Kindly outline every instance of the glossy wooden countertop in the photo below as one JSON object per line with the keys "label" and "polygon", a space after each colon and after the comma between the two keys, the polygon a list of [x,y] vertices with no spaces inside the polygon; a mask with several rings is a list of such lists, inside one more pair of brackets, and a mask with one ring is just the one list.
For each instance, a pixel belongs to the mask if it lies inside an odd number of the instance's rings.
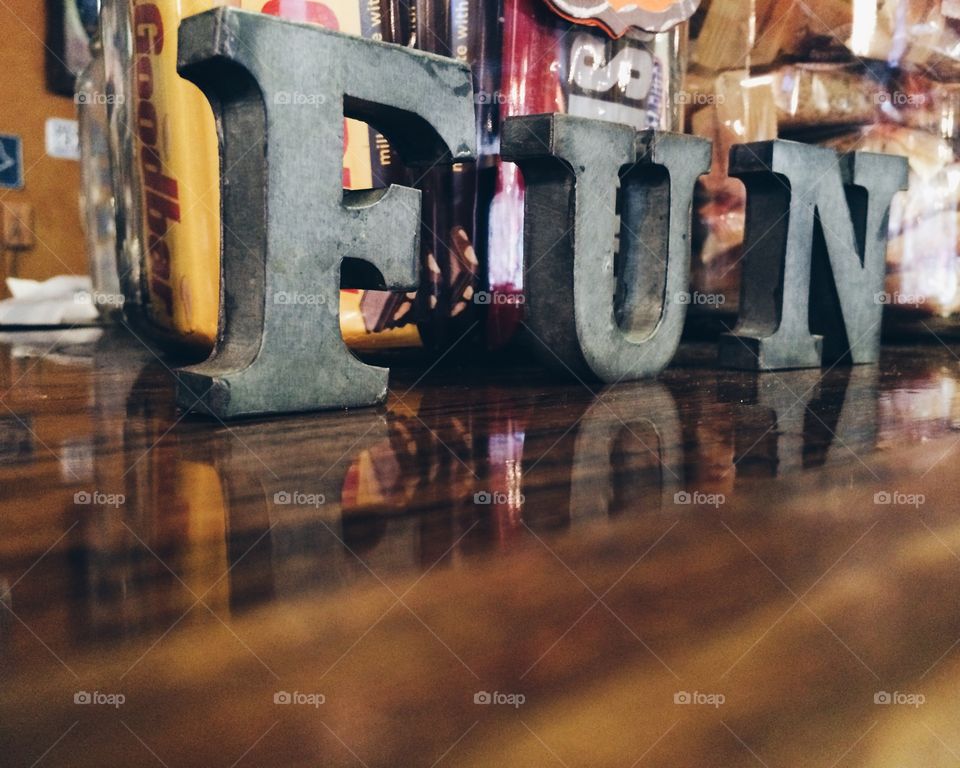
{"label": "glossy wooden countertop", "polygon": [[931,344],[885,349],[881,366],[757,375],[714,370],[709,347],[691,349],[658,381],[590,391],[579,383],[558,383],[534,369],[395,371],[387,408],[244,422],[229,427],[176,414],[166,364],[124,333],[73,332],[0,336],[0,764],[7,766],[299,766],[716,766],[720,767],[957,766],[960,760],[960,349]]}

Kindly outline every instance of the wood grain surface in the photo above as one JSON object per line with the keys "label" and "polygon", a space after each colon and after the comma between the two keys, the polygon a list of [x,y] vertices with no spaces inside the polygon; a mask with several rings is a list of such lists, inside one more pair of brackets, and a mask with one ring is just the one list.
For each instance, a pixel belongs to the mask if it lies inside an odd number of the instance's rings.
{"label": "wood grain surface", "polygon": [[177,414],[166,364],[127,335],[84,332],[0,336],[0,764],[7,766],[426,766],[712,766],[723,767],[956,766],[960,761],[960,667],[959,350],[936,344],[885,349],[881,366],[758,375],[717,371],[709,349],[690,348],[658,381],[597,389],[555,381],[535,369],[439,366],[427,372],[395,370],[387,408],[243,422],[230,427]]}

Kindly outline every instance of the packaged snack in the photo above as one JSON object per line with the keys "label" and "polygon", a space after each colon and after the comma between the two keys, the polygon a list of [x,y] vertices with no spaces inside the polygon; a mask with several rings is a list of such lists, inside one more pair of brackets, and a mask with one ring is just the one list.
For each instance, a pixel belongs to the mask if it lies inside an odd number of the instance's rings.
{"label": "packaged snack", "polygon": [[104,0],[101,16],[107,87],[113,98],[109,106],[110,136],[116,206],[118,267],[126,317],[138,330],[160,343],[192,354],[202,354],[211,348],[216,334],[219,296],[219,179],[217,142],[211,109],[201,91],[177,75],[176,32],[181,16],[210,8],[216,3],[206,0]]}
{"label": "packaged snack", "polygon": [[756,0],[756,36],[750,45],[750,65],[752,69],[765,68],[782,61],[823,62],[850,61],[850,52],[846,44],[852,24],[853,0],[813,0],[807,3],[794,0]]}
{"label": "packaged snack", "polygon": [[755,0],[706,0],[699,11],[699,33],[691,50],[691,64],[709,72],[748,69],[756,33],[755,22]]}
{"label": "packaged snack", "polygon": [[840,64],[803,63],[783,66],[773,71],[771,84],[776,108],[777,125],[782,136],[804,132],[813,133],[827,131],[838,126],[865,125],[874,121],[885,92],[883,85],[862,69]]}
{"label": "packaged snack", "polygon": [[812,0],[808,2],[793,0],[711,0],[704,3],[699,13],[701,20],[697,27],[696,41],[691,54],[691,63],[696,67],[715,72],[733,70],[764,71],[779,62],[842,62],[851,60],[851,54],[846,43],[852,24],[852,0]]}
{"label": "packaged snack", "polygon": [[941,82],[923,74],[900,70],[892,75],[887,85],[887,91],[880,95],[879,119],[917,129],[938,137],[950,139],[956,135],[960,113],[960,83]]}
{"label": "packaged snack", "polygon": [[[208,352],[217,333],[219,289],[219,179],[215,130],[209,105],[196,87],[176,74],[176,29],[182,17],[217,6],[217,0],[137,0],[132,5],[110,0],[105,13],[110,33],[111,88],[124,95],[113,117],[113,153],[118,157],[116,185],[121,202],[118,218],[123,233],[119,245],[128,315],[147,335],[181,351]],[[471,164],[433,171],[418,179],[406,171],[384,137],[362,122],[345,120],[343,187],[350,189],[380,188],[396,182],[420,187],[423,196],[422,285],[416,292],[341,291],[341,330],[348,344],[360,351],[441,346],[469,322],[478,273],[478,260],[473,242],[476,232],[477,169]],[[475,1],[459,3],[341,0],[233,0],[228,4],[373,39],[412,45],[466,61],[479,60],[499,42],[497,7]],[[166,33],[164,45],[147,52],[154,56],[149,106],[134,87],[135,43],[131,30],[144,27],[147,18]],[[147,149],[133,129],[140,109],[151,109],[157,113],[156,142]],[[489,108],[481,111],[481,131],[488,149],[497,126]],[[161,173],[177,196],[156,197],[148,182]],[[156,152],[153,177],[139,168],[139,158],[144,151]],[[148,201],[165,200],[165,217],[160,217]],[[309,94],[290,93],[289,99],[308,98]],[[489,73],[478,72],[490,90]],[[150,257],[161,250],[164,260]]]}
{"label": "packaged snack", "polygon": [[955,0],[861,0],[854,5],[849,45],[852,54],[858,58],[882,61],[893,67],[928,73],[938,79],[955,79],[960,77],[960,16]]}
{"label": "packaged snack", "polygon": [[[219,301],[219,165],[216,133],[212,112],[203,93],[176,73],[177,28],[181,18],[225,3],[376,39],[383,38],[381,5],[353,0],[231,0],[105,0],[102,16],[108,88],[114,97],[110,118],[115,195],[117,200],[118,260],[127,318],[150,338],[176,351],[200,355],[210,351],[217,332]],[[354,189],[381,187],[401,178],[396,158],[383,137],[362,122],[346,120],[344,142],[344,187]],[[373,296],[361,313],[354,310],[362,295],[352,291],[344,296],[347,307],[344,335],[362,346],[364,335],[377,331],[387,347],[420,344],[416,325],[398,329],[396,306],[382,312]],[[309,94],[290,93],[288,98],[309,98]]]}

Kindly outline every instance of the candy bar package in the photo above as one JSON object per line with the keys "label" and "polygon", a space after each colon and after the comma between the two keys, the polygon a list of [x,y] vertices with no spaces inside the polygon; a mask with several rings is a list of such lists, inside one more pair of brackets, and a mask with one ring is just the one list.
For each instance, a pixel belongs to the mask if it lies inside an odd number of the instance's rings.
{"label": "candy bar package", "polygon": [[219,239],[219,191],[217,139],[211,109],[200,91],[177,74],[176,32],[181,16],[213,8],[211,0],[104,0],[100,10],[106,89],[113,97],[108,104],[108,131],[115,203],[118,272],[126,320],[141,334],[176,351],[200,356],[211,348],[216,334],[218,313]]}
{"label": "candy bar package", "polygon": [[[106,0],[101,17],[109,88],[117,95],[110,117],[110,146],[117,202],[118,262],[127,320],[147,337],[173,351],[200,356],[210,351],[217,333],[219,290],[219,173],[215,126],[209,104],[197,88],[176,73],[176,30],[182,18],[221,5],[230,5],[378,40],[403,41],[403,35],[411,35],[414,8],[356,0],[142,0]],[[394,295],[385,292],[346,290],[341,292],[341,326],[348,345],[359,350],[420,347],[421,337],[414,316],[415,293]],[[385,138],[361,122],[346,119],[344,129],[343,186],[348,189],[370,189],[409,181]],[[149,88],[139,89],[132,76],[139,69],[150,73]],[[155,116],[146,129],[137,116],[144,111]],[[306,99],[312,95],[292,92],[279,98]]]}
{"label": "candy bar package", "polygon": [[737,311],[743,236],[745,194],[741,182],[726,177],[726,157],[731,143],[784,138],[825,145],[844,152],[859,150],[906,155],[910,165],[909,190],[895,196],[890,214],[886,290],[879,299],[890,305],[884,316],[885,330],[950,328],[944,319],[960,312],[960,245],[957,227],[960,199],[957,150],[960,145],[960,7],[954,0],[865,0],[812,0],[803,4],[780,0],[710,0],[694,21],[690,71],[685,87],[688,97],[687,131],[715,140],[714,170],[697,185],[693,247],[693,290],[718,299],[690,309],[692,325],[711,313],[725,324]]}
{"label": "candy bar package", "polygon": [[[401,321],[405,326],[416,326],[423,346],[435,351],[449,348],[466,338],[475,340],[479,334],[476,299],[480,278],[478,212],[478,194],[482,163],[462,163],[449,167],[437,167],[416,174],[408,172],[403,183],[420,188],[422,196],[421,256],[421,283],[419,291],[412,296],[411,312],[405,313]],[[450,2],[421,1],[417,2],[392,2],[386,12],[391,19],[388,41],[456,59],[472,67],[475,86],[479,92],[485,67],[496,60],[499,37],[499,16],[497,3],[482,3],[477,0],[454,0]],[[484,124],[486,112],[477,109],[478,145],[482,151],[497,126]],[[397,293],[367,292],[366,299],[374,295],[388,303],[396,301]]]}
{"label": "candy bar package", "polygon": [[[668,4],[659,21],[643,17],[667,31],[648,32],[631,25],[641,4],[623,16],[608,9],[596,17],[568,3],[549,4],[543,0],[505,0],[501,3],[476,0],[453,0],[448,3],[423,1],[408,5],[398,3],[386,13],[398,22],[391,24],[391,41],[459,59],[471,66],[474,81],[478,145],[478,162],[433,170],[421,179],[408,179],[421,189],[424,201],[421,266],[426,279],[403,323],[416,323],[425,344],[444,349],[468,337],[470,348],[500,349],[515,337],[523,316],[523,182],[515,165],[499,161],[499,130],[502,120],[513,115],[560,112],[624,123],[637,127],[679,129],[682,105],[678,97],[682,74],[686,27],[680,23],[697,5],[690,2]],[[378,292],[377,301],[396,302],[396,295]]]}
{"label": "candy bar package", "polygon": [[[176,30],[182,18],[221,5],[230,5],[373,39],[417,47],[479,63],[498,60],[498,54],[482,53],[499,42],[499,14],[476,0],[457,6],[387,0],[132,0],[106,0],[101,18],[109,88],[118,95],[110,117],[110,145],[117,202],[118,260],[127,320],[147,337],[173,351],[199,356],[208,353],[216,339],[219,295],[219,174],[216,132],[211,109],[198,89],[176,73]],[[341,329],[348,345],[360,352],[439,345],[445,342],[448,317],[469,316],[479,270],[475,246],[477,170],[471,165],[416,177],[404,168],[384,137],[360,121],[344,120],[343,186],[348,189],[371,189],[401,183],[419,187],[423,192],[422,285],[416,292],[341,290]],[[140,89],[132,77],[138,70],[150,72],[149,88]],[[489,108],[478,113],[488,121],[484,135],[494,132]],[[145,127],[137,115],[146,111],[156,117]],[[312,95],[292,92],[281,98],[306,99]]]}
{"label": "candy bar package", "polygon": [[[646,1],[621,7],[568,0],[325,0],[106,0],[102,18],[108,86],[120,96],[109,118],[117,213],[118,261],[127,320],[149,337],[176,351],[206,354],[215,342],[219,317],[219,175],[216,133],[211,109],[198,89],[176,73],[176,29],[183,17],[225,4],[455,58],[469,65],[474,77],[478,161],[420,171],[405,168],[384,137],[362,122],[345,120],[343,182],[346,189],[383,188],[394,182],[420,189],[422,198],[420,286],[413,291],[341,290],[340,322],[345,341],[357,352],[424,349],[434,354],[465,341],[462,348],[500,348],[516,335],[523,312],[523,181],[514,165],[499,161],[499,130],[504,117],[554,111],[650,128],[679,129],[687,18],[697,6],[696,0]],[[140,88],[132,74],[150,71],[149,89]],[[146,125],[137,116],[145,110],[157,118]],[[281,96],[295,101],[311,95],[292,92]]]}

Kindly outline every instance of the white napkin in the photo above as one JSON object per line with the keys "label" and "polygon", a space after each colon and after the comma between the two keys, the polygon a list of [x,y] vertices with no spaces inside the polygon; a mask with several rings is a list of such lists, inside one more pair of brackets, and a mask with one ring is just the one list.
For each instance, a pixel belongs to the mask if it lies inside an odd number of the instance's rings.
{"label": "white napkin", "polygon": [[97,323],[99,316],[93,301],[91,280],[89,276],[59,275],[43,281],[7,277],[6,284],[13,297],[0,301],[0,325],[53,326]]}

